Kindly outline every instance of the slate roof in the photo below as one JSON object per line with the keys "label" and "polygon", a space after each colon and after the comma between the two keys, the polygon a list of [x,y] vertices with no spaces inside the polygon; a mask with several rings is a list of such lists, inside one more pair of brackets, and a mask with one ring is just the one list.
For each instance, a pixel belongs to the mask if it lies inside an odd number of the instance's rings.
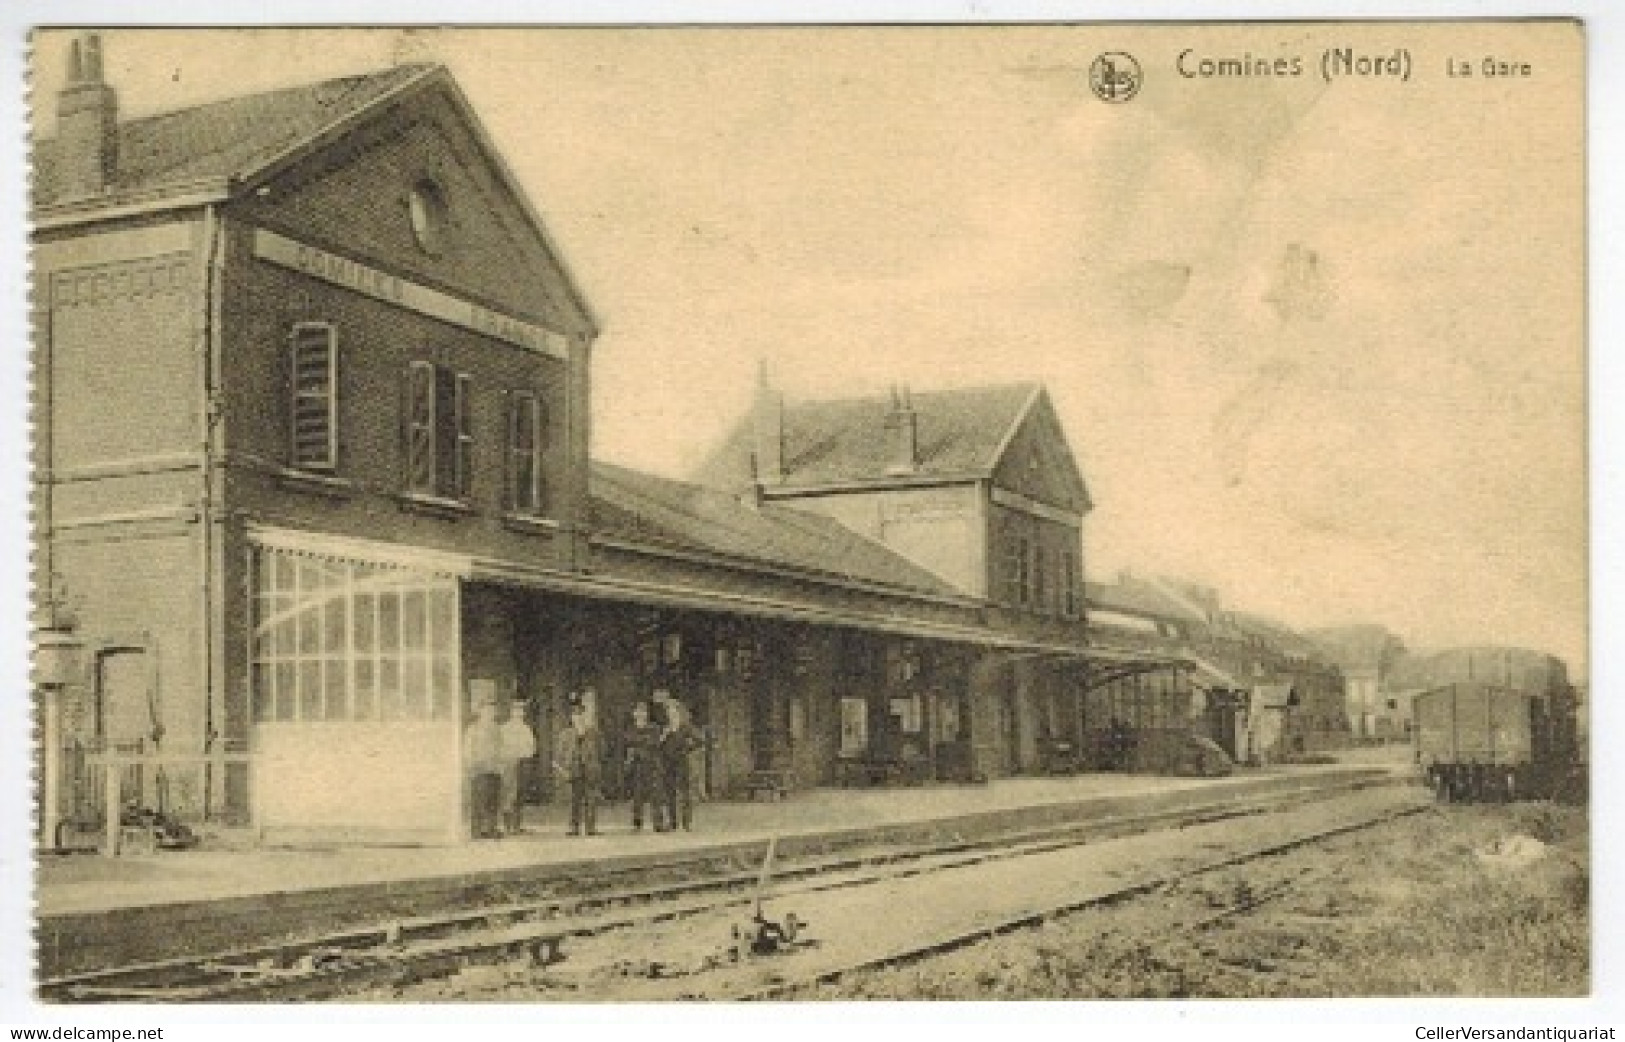
{"label": "slate roof", "polygon": [[727,556],[832,578],[897,588],[903,591],[963,598],[953,587],[911,562],[829,518],[774,503],[749,505],[731,493],[652,475],[604,462],[591,464],[590,503],[593,532],[646,544]]}
{"label": "slate roof", "polygon": [[[117,168],[110,190],[115,195],[149,195],[181,190],[198,183],[250,174],[279,155],[357,113],[398,87],[439,71],[439,65],[403,65],[383,71],[328,80],[314,84],[252,94],[120,122]],[[40,208],[58,201],[61,189],[57,176],[57,140],[51,138],[35,140],[33,202]]]}
{"label": "slate roof", "polygon": [[1207,621],[1205,617],[1151,585],[1138,583],[1109,583],[1085,582],[1086,603],[1092,608],[1149,618],[1202,623]]}
{"label": "slate roof", "polygon": [[1245,633],[1258,638],[1277,652],[1320,661],[1325,660],[1321,650],[1316,644],[1289,627],[1274,620],[1250,613],[1234,611],[1227,611],[1224,616],[1226,621]]}
{"label": "slate roof", "polygon": [[[895,483],[896,475],[888,475],[886,420],[892,405],[888,395],[859,398],[786,403],[784,411],[784,484],[791,486],[873,482]],[[910,477],[988,475],[997,466],[999,453],[1041,388],[1035,381],[1014,384],[916,392],[910,396],[917,419],[918,468]],[[697,480],[720,487],[741,488],[750,485],[754,434],[752,420],[747,417],[695,475]]]}

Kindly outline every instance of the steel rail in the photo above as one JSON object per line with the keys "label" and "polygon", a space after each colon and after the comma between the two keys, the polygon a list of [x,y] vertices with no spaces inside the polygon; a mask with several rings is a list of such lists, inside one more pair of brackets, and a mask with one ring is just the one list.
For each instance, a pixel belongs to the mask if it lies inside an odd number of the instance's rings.
{"label": "steel rail", "polygon": [[[259,1001],[293,998],[316,999],[357,987],[407,983],[457,971],[461,966],[525,956],[540,964],[556,960],[566,938],[598,936],[610,930],[694,916],[749,902],[737,893],[758,883],[758,871],[751,869],[674,882],[561,899],[522,902],[437,915],[399,919],[303,939],[75,974],[41,982],[39,992],[44,1001],[73,1002],[123,1001],[182,1002]],[[796,893],[837,889],[1051,851],[1151,831],[1181,828],[1274,811],[1391,783],[1392,779],[1362,777],[1279,792],[1210,801],[1136,815],[1115,815],[969,839],[962,837],[877,853],[808,858],[780,868],[775,877],[781,893],[785,884],[813,880]],[[586,915],[597,910],[646,906],[660,902],[667,905],[633,914]],[[671,904],[720,892],[725,896]]]}
{"label": "steel rail", "polygon": [[[1188,879],[1281,854],[1350,833],[1366,830],[1429,809],[1424,805],[1389,810],[1360,821],[1345,823],[1267,844],[1198,865],[1140,880],[1105,892],[1028,911],[935,940],[927,944],[900,949],[809,974],[797,979],[781,979],[767,986],[717,997],[729,1001],[769,1001],[786,999],[838,981],[850,975],[906,965],[942,955],[1006,934],[1035,928],[1047,922],[1088,909],[1116,904]],[[1191,926],[1200,930],[1265,903],[1279,894],[1272,892],[1255,900],[1222,912]]]}

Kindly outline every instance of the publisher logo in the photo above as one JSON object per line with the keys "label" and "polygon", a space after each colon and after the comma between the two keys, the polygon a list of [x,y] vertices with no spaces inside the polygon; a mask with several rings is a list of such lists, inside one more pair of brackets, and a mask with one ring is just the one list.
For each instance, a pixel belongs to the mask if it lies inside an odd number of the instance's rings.
{"label": "publisher logo", "polygon": [[1111,103],[1121,103],[1129,101],[1139,92],[1143,78],[1142,70],[1135,58],[1125,52],[1107,52],[1098,56],[1091,65],[1089,71],[1089,85],[1094,94],[1102,100]]}

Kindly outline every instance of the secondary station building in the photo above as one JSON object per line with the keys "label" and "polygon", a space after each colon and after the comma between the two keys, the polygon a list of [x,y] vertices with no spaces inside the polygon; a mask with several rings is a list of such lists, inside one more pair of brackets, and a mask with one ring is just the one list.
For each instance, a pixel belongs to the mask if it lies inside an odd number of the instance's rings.
{"label": "secondary station building", "polygon": [[[410,66],[123,120],[94,35],[76,39],[54,137],[36,141],[33,193],[34,458],[42,845],[62,847],[99,834],[113,799],[276,842],[310,838],[458,841],[469,831],[462,730],[480,702],[525,715],[546,751],[569,692],[589,691],[614,756],[632,704],[664,686],[686,703],[706,735],[704,786],[720,797],[765,783],[788,786],[964,780],[1039,770],[1086,729],[1084,690],[1179,661],[1176,656],[1100,648],[1086,639],[1082,526],[1088,495],[1045,390],[1034,384],[791,407],[767,387],[755,412],[692,483],[591,462],[590,370],[597,320],[545,227],[445,68]],[[527,798],[550,798],[545,759],[526,766]]]}

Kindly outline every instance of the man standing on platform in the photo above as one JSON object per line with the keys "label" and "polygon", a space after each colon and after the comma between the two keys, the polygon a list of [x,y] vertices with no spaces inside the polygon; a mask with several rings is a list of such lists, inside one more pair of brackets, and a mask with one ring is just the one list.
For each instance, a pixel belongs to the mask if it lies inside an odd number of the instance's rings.
{"label": "man standing on platform", "polygon": [[698,737],[683,706],[666,690],[657,690],[653,698],[664,720],[660,740],[660,751],[662,767],[662,794],[665,807],[664,820],[656,826],[658,832],[680,828],[691,831],[693,802],[690,753],[699,746]]}
{"label": "man standing on platform", "polygon": [[499,743],[501,758],[501,806],[504,830],[510,835],[522,832],[522,804],[520,792],[520,778],[521,762],[534,757],[537,751],[535,736],[526,715],[527,702],[516,698],[510,704],[508,718],[500,730]]}
{"label": "man standing on platform", "polygon": [[639,701],[632,708],[632,726],[626,740],[626,777],[631,803],[632,828],[641,831],[646,810],[650,813],[652,827],[657,831],[664,831],[664,807],[660,743],[662,731],[651,720],[647,704]]}
{"label": "man standing on platform", "polygon": [[602,742],[587,702],[587,693],[571,695],[569,724],[559,734],[555,750],[555,770],[559,778],[568,785],[571,802],[569,835],[596,835],[596,807],[602,767]]}
{"label": "man standing on platform", "polygon": [[487,697],[475,697],[472,707],[473,717],[464,734],[465,765],[470,781],[470,812],[472,837],[476,839],[496,838],[499,834],[497,820],[501,785],[499,735],[494,703]]}

